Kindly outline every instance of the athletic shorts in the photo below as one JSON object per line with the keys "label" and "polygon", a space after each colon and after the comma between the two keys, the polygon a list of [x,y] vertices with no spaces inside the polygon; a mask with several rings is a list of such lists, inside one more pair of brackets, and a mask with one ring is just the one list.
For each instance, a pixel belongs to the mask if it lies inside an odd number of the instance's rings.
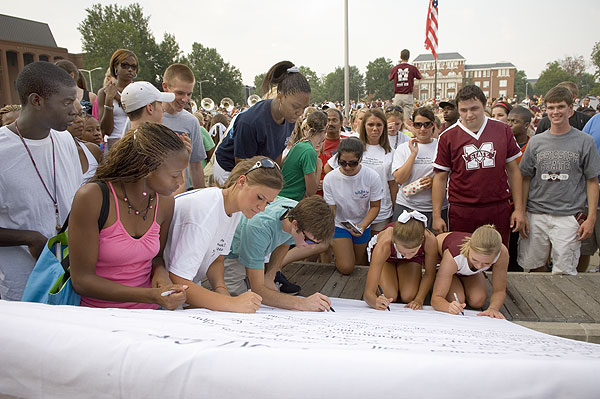
{"label": "athletic shorts", "polygon": [[336,225],[333,239],[340,238],[348,238],[352,240],[353,244],[359,245],[368,243],[371,238],[371,227],[367,228],[360,237],[356,237],[352,235],[347,229],[338,227]]}
{"label": "athletic shorts", "polygon": [[486,205],[484,206],[475,206],[450,203],[448,214],[449,223],[448,230],[454,232],[463,232],[472,233],[479,227],[486,224],[493,224],[501,235],[503,243],[508,249],[509,244],[510,228],[510,218],[512,213],[512,209],[508,201],[502,201]]}

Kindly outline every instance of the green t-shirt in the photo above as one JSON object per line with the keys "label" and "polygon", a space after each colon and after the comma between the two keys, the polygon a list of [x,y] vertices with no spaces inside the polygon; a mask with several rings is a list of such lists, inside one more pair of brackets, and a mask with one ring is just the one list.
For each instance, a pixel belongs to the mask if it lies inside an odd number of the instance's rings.
{"label": "green t-shirt", "polygon": [[285,212],[297,205],[297,201],[281,197],[277,197],[275,201],[268,205],[264,211],[255,215],[250,219],[242,216],[236,230],[232,241],[230,254],[225,257],[232,259],[238,258],[238,261],[247,268],[256,269],[263,269],[266,256],[271,254],[273,250],[282,244],[292,245],[294,242],[292,235],[282,230],[282,221],[280,218]]}
{"label": "green t-shirt", "polygon": [[[208,131],[203,127],[200,127],[200,128],[202,135],[203,144],[206,152],[208,153],[211,150],[216,146]],[[208,158],[206,159],[201,161],[202,167],[206,167],[207,162]]]}
{"label": "green t-shirt", "polygon": [[310,141],[303,141],[296,144],[289,152],[283,164],[282,171],[284,182],[284,186],[279,195],[288,198],[298,201],[302,200],[306,192],[305,175],[316,171],[317,153]]}

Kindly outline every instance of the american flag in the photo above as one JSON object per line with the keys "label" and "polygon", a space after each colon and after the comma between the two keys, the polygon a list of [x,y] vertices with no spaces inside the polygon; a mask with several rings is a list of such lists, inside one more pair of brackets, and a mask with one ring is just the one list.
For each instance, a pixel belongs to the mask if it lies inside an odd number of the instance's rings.
{"label": "american flag", "polygon": [[436,62],[437,62],[437,53],[438,39],[437,35],[438,31],[438,0],[430,0],[429,5],[428,15],[427,16],[426,29],[425,48],[431,51],[433,55]]}

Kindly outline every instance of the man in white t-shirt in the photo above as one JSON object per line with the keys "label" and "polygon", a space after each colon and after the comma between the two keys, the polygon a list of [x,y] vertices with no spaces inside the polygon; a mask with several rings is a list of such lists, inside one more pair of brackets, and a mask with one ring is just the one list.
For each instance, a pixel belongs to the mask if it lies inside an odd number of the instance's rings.
{"label": "man in white t-shirt", "polygon": [[28,277],[48,238],[55,236],[69,213],[74,195],[82,182],[82,174],[76,146],[70,134],[64,130],[73,122],[77,112],[75,105],[76,97],[76,86],[71,76],[63,70],[47,62],[34,62],[26,66],[17,77],[16,84],[22,107],[19,118],[13,123],[0,129],[0,227],[0,297],[5,300],[20,300]]}

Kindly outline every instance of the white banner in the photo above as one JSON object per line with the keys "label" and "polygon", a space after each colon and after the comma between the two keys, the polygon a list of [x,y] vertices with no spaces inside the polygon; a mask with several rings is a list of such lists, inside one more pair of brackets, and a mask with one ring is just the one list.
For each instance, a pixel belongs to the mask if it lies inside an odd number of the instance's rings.
{"label": "white banner", "polygon": [[101,309],[0,301],[0,362],[0,394],[29,398],[278,398],[389,398],[393,397],[496,398],[600,398],[600,346],[546,335],[505,321],[476,316],[476,312],[467,311],[464,316],[441,313],[430,310],[412,311],[394,303],[389,311],[375,311],[361,301],[332,298],[336,312],[320,313],[298,312],[262,307],[257,314],[222,313],[199,309],[173,312],[165,311]]}

